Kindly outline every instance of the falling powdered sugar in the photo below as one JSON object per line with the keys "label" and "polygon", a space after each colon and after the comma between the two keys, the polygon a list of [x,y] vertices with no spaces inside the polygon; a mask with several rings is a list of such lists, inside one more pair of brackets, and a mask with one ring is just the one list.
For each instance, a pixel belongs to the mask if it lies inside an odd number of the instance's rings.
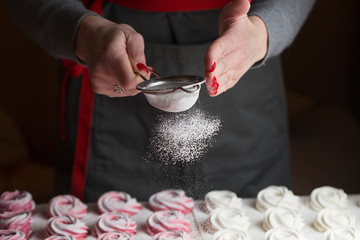
{"label": "falling powdered sugar", "polygon": [[211,145],[213,141],[213,137],[218,133],[221,127],[221,122],[219,117],[210,114],[199,108],[193,108],[187,111],[178,113],[170,113],[162,112],[158,115],[149,141],[148,154],[148,158],[156,159],[165,164],[190,163],[200,158],[207,150]]}

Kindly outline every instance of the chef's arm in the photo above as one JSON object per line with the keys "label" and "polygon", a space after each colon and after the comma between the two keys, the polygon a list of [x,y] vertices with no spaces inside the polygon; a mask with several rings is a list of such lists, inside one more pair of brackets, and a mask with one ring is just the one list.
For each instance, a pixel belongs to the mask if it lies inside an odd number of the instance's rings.
{"label": "chef's arm", "polygon": [[144,42],[142,36],[129,26],[124,24],[116,24],[105,19],[86,9],[80,1],[76,0],[3,0],[10,15],[18,26],[38,44],[55,57],[59,58],[72,59],[86,64],[89,70],[93,89],[96,93],[106,95],[110,97],[122,97],[135,95],[139,92],[136,88],[137,83],[144,81],[134,73],[134,71],[140,72],[145,76],[150,75],[146,65],[144,51]]}
{"label": "chef's arm", "polygon": [[95,13],[86,9],[80,1],[76,0],[3,0],[5,6],[10,16],[17,26],[44,49],[56,58],[63,58],[77,60],[74,51],[74,41],[77,29],[79,24],[84,17]]}
{"label": "chef's arm", "polygon": [[216,96],[230,89],[238,83],[238,82],[251,67],[257,67],[263,65],[270,58],[280,54],[285,48],[291,44],[311,10],[315,0],[253,0],[250,5],[249,0],[234,0],[222,9],[219,19],[219,38],[214,41],[209,48],[204,58],[206,85],[210,96]]}
{"label": "chef's arm", "polygon": [[282,53],[282,51],[292,43],[299,31],[309,14],[316,0],[252,0],[250,10],[248,14],[250,16],[257,16],[265,23],[268,34],[268,46],[267,53],[263,60],[256,65],[264,64],[269,58],[276,56]]}

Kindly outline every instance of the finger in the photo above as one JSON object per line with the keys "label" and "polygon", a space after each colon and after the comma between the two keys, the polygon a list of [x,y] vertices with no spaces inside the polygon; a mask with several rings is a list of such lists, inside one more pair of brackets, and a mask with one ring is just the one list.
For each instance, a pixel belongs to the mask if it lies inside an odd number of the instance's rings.
{"label": "finger", "polygon": [[95,93],[105,95],[109,97],[120,97],[133,96],[139,93],[140,91],[136,89],[124,89],[118,82],[114,82],[110,80],[106,79],[98,78],[94,78],[92,82],[92,87]]}
{"label": "finger", "polygon": [[141,72],[147,79],[150,75],[149,71],[146,65],[146,60],[144,52],[144,41],[142,35],[139,34],[135,32],[129,34],[129,36],[126,41],[126,47],[129,58],[133,71],[137,72]]}
{"label": "finger", "polygon": [[137,84],[143,81],[142,79],[137,76],[134,72],[128,53],[125,47],[121,46],[122,47],[119,47],[118,53],[116,59],[113,64],[114,73],[113,76],[115,78],[108,78],[114,83],[118,83],[119,86],[124,89],[130,94],[139,93],[136,89]]}
{"label": "finger", "polygon": [[206,85],[210,96],[216,95],[217,89],[219,87],[219,83],[217,80],[216,75],[218,75],[223,69],[221,61],[227,55],[227,51],[231,50],[233,48],[230,46],[226,46],[226,40],[225,42],[221,36],[220,38],[214,41],[210,46],[205,55],[204,63],[205,65],[205,71],[204,75],[206,79]]}
{"label": "finger", "polygon": [[241,20],[247,18],[247,13],[249,12],[251,0],[234,0],[223,8],[219,17],[219,34],[221,35],[227,30],[229,26],[232,22]]}
{"label": "finger", "polygon": [[218,76],[226,72],[233,71],[231,70],[237,71],[241,71],[241,69],[245,67],[246,62],[245,59],[245,55],[240,51],[234,51],[230,52],[216,61],[216,72],[214,69],[214,73]]}
{"label": "finger", "polygon": [[227,55],[223,58],[219,60],[218,64],[216,66],[216,70],[212,73],[211,84],[211,88],[208,88],[208,92],[210,96],[216,96],[226,91],[234,86],[239,80],[247,71],[249,67],[238,55],[235,51]]}
{"label": "finger", "polygon": [[251,0],[233,0],[231,4],[232,4],[231,6],[234,12],[233,13],[238,16],[245,15],[249,12]]}
{"label": "finger", "polygon": [[237,76],[242,76],[244,72],[243,72],[240,70],[235,69],[231,69],[231,70],[224,72],[223,72],[217,76],[218,81],[219,83],[219,87],[217,91],[217,95],[221,94],[221,93],[225,92],[229,89],[233,87],[239,81],[240,77]]}
{"label": "finger", "polygon": [[[249,65],[247,61],[243,62],[243,60],[241,66],[235,66],[231,68],[227,69],[222,70],[224,71],[219,71],[220,73],[216,76],[219,83],[219,87],[217,93],[218,96],[220,94],[235,86],[245,73],[250,69],[251,65]],[[229,58],[232,59],[232,57]]]}
{"label": "finger", "polygon": [[124,89],[120,92],[118,92],[114,90],[110,91],[107,92],[109,93],[105,94],[110,97],[126,97],[138,95],[137,94],[141,92],[136,89],[131,89],[129,90],[125,89]]}
{"label": "finger", "polygon": [[205,65],[205,71],[210,73],[219,70],[218,65],[219,61],[220,61],[225,58],[230,54],[237,51],[234,51],[237,49],[239,44],[234,42],[236,40],[232,39],[226,35],[223,36],[215,40],[210,46],[205,55],[204,63]]}
{"label": "finger", "polygon": [[206,79],[206,84],[209,94],[213,91],[214,79],[213,79],[215,75],[218,71],[217,72],[218,65],[218,61],[224,54],[224,49],[222,44],[220,40],[218,39],[211,44],[205,55],[204,64],[205,66],[205,70],[204,75]]}

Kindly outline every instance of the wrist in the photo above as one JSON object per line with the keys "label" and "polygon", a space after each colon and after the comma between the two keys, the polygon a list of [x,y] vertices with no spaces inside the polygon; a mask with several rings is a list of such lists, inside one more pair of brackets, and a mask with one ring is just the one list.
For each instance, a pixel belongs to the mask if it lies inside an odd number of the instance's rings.
{"label": "wrist", "polygon": [[258,50],[256,56],[256,62],[260,61],[264,59],[267,53],[268,49],[268,33],[267,28],[264,22],[260,17],[256,16],[249,16],[249,19],[250,21],[253,25],[255,29],[257,38],[256,37],[256,42],[258,46]]}

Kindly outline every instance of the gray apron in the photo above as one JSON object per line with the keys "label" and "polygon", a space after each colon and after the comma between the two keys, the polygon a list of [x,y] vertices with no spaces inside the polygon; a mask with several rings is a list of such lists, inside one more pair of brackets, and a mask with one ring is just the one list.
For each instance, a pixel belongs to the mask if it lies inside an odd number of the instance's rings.
{"label": "gray apron", "polygon": [[[206,192],[216,189],[227,189],[235,192],[242,197],[255,197],[258,191],[271,184],[290,186],[290,170],[288,132],[281,63],[279,58],[274,58],[261,67],[252,69],[246,73],[232,89],[214,98],[208,96],[205,85],[194,108],[201,108],[220,118],[222,122],[222,127],[212,147],[198,160],[189,164],[165,165],[160,163],[158,159],[144,160],[146,154],[150,133],[154,125],[154,120],[158,114],[171,114],[152,108],[143,95],[139,94],[133,97],[117,98],[110,98],[100,95],[95,95],[93,110],[91,140],[84,194],[84,201],[96,201],[101,194],[110,190],[116,190],[128,192],[139,200],[147,200],[151,194],[164,189],[181,188],[194,198],[202,198]],[[208,47],[218,36],[217,25],[219,10],[177,13],[159,13],[139,11],[106,3],[103,10],[103,15],[113,21],[128,24],[143,35],[146,43],[145,50],[147,63],[162,75],[189,74],[202,75],[204,70],[204,56]],[[57,177],[59,192],[69,192],[70,178],[72,167],[71,156],[74,152],[77,104],[81,78],[72,80],[68,87],[66,124],[69,137],[63,145]]]}

